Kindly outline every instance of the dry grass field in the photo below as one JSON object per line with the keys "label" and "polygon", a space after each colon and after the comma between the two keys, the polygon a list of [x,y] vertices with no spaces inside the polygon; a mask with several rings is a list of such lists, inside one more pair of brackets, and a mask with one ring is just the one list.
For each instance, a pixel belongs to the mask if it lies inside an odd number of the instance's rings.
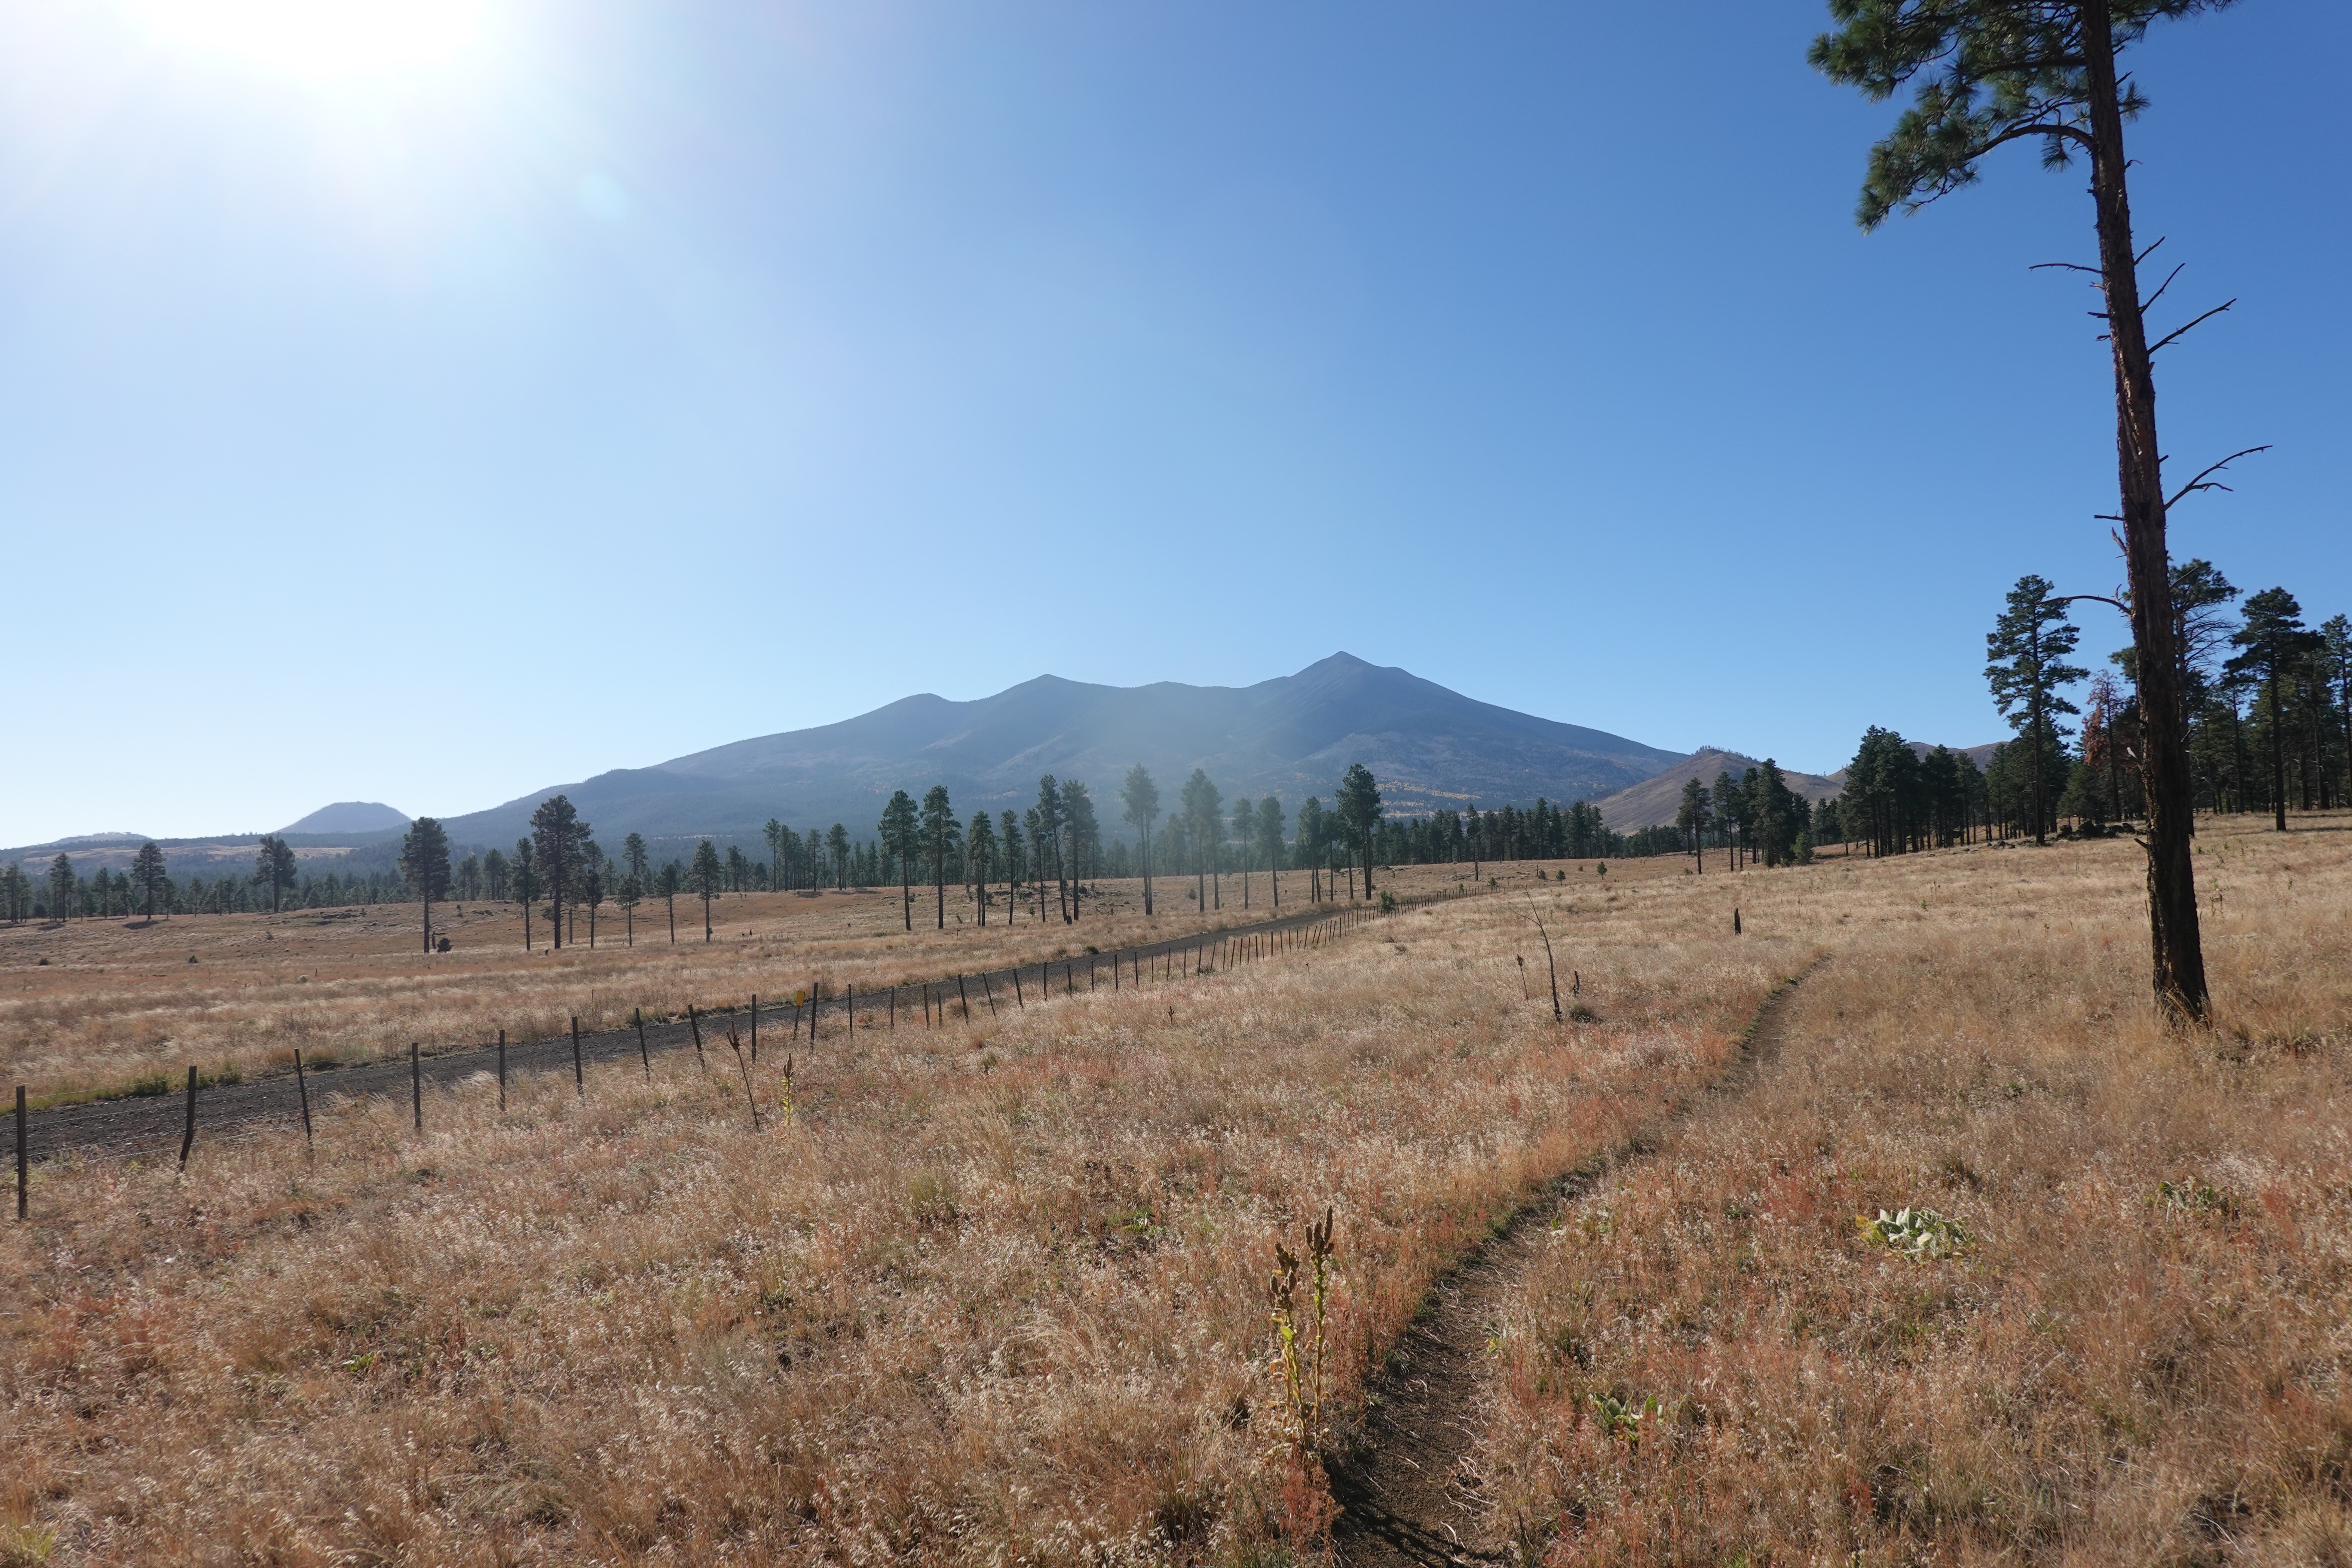
{"label": "dry grass field", "polygon": [[[1922,858],[1809,872],[1834,912],[1833,960],[1793,997],[1781,1051],[1744,1094],[1677,1127],[1659,1152],[1571,1208],[1505,1307],[1478,1468],[1518,1536],[1559,1563],[2352,1563],[2352,820],[2304,818],[2284,837],[2258,821],[2208,824],[2199,855],[2219,1024],[2211,1035],[2167,1033],[2145,994],[2146,928],[2130,842]],[[1927,1207],[1963,1228],[1962,1250],[1915,1259],[1864,1235],[1855,1220]]]}
{"label": "dry grass field", "polygon": [[[618,910],[604,909],[592,952],[583,914],[575,944],[552,952],[544,919],[533,919],[535,950],[526,952],[520,915],[510,905],[436,905],[436,931],[452,937],[451,953],[424,954],[417,905],[322,910],[0,927],[0,1076],[27,1084],[37,1100],[175,1078],[187,1065],[247,1073],[289,1070],[294,1049],[347,1065],[404,1054],[411,1040],[433,1046],[488,1040],[501,1027],[516,1041],[555,1037],[576,1014],[586,1028],[619,1027],[636,1007],[665,1016],[818,985],[870,989],[1087,950],[1119,948],[1267,918],[1267,879],[1257,875],[1245,910],[1239,880],[1229,878],[1223,908],[1197,912],[1191,879],[1157,879],[1156,916],[1142,916],[1140,882],[1103,881],[1079,923],[1064,925],[1048,900],[1043,922],[1032,904],[1006,924],[1001,887],[982,929],[975,908],[950,888],[944,932],[929,889],[917,889],[913,932],[903,930],[898,891],[730,895],[713,903],[713,941],[704,943],[699,901],[679,898],[676,945],[659,901],[639,907],[632,946]],[[1408,896],[1455,886],[1449,868],[1404,869],[1392,885]],[[1282,913],[1306,910],[1307,878],[1285,873]],[[1524,885],[1528,868],[1500,868]]]}
{"label": "dry grass field", "polygon": [[[2346,1047],[2352,1045],[2352,824],[2335,818],[2281,837],[2215,823],[2202,839],[2219,1028],[2169,1036],[2147,1007],[2132,845],[1959,852],[1697,879],[1673,861],[1621,864],[1402,910],[1317,950],[940,1031],[860,1029],[755,1079],[757,1132],[730,1053],[658,1060],[651,1084],[623,1072],[523,1080],[502,1115],[486,1081],[433,1097],[422,1135],[399,1104],[337,1101],[308,1163],[298,1134],[199,1149],[188,1170],[119,1161],[38,1168],[32,1219],[0,1242],[0,1365],[12,1464],[0,1476],[0,1562],[268,1563],[1288,1561],[1324,1553],[1332,1504],[1272,1363],[1267,1275],[1327,1207],[1337,1215],[1327,1363],[1331,1452],[1344,1451],[1381,1362],[1433,1281],[1547,1178],[1619,1155],[1501,1299],[1477,1402],[1475,1480],[1525,1554],[1563,1563],[2352,1562]],[[831,934],[791,921],[853,919],[848,899],[733,924],[733,948],[572,956],[434,968],[350,935],[329,1026],[362,1038],[370,1008],[439,1009],[474,1034],[521,992],[561,1015],[603,986],[617,1009],[812,966],[865,984],[1103,940],[1098,927]],[[1912,1261],[1857,1231],[1855,1214],[1927,1205],[1964,1227],[1963,1249]],[[1772,1054],[1725,1079],[1743,1026],[1775,983],[1819,956]],[[1549,921],[1574,1016],[1555,1026],[1529,902]],[[124,984],[161,1038],[181,1039],[167,990]],[[257,1016],[281,954],[243,957]],[[45,997],[107,1004],[104,973]]]}
{"label": "dry grass field", "polygon": [[1332,1405],[1344,1407],[1434,1276],[1536,1180],[1615,1145],[1716,1068],[1773,977],[1804,958],[1796,940],[1695,919],[1678,867],[1660,864],[1544,889],[1585,1020],[1555,1026],[1523,890],[1404,910],[1337,943],[1181,982],[1060,1000],[982,1028],[859,1032],[794,1061],[789,1110],[772,1058],[755,1082],[766,1125],[755,1134],[725,1050],[707,1078],[673,1054],[650,1083],[603,1073],[583,1101],[560,1075],[528,1082],[501,1116],[488,1084],[435,1098],[420,1137],[399,1105],[349,1101],[322,1120],[315,1166],[294,1137],[200,1148],[188,1174],[121,1161],[40,1170],[33,1224],[5,1231],[5,1412],[15,1456],[0,1500],[20,1552],[62,1562],[661,1562],[1249,1556],[1313,1530],[1327,1505],[1286,1457],[1294,1420],[1265,1379],[1266,1278],[1275,1243],[1336,1208],[1339,1279],[1327,1330]]}

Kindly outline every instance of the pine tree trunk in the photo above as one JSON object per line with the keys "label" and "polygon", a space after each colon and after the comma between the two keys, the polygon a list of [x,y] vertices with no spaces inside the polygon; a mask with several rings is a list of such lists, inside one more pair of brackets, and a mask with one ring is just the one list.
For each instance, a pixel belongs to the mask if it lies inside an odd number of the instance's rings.
{"label": "pine tree trunk", "polygon": [[2147,846],[2153,988],[2164,1011],[2185,1021],[2204,1021],[2208,1002],[2191,852],[2194,800],[2166,536],[2167,523],[2151,359],[2145,333],[2127,196],[2126,161],[2117,90],[2110,0],[2083,0],[2083,16],[2099,249],[2116,391],[2120,507],[2141,698],[2148,814]]}
{"label": "pine tree trunk", "polygon": [[2274,646],[2271,651],[2268,684],[2271,713],[2271,748],[2273,765],[2273,795],[2275,831],[2286,832],[2284,772],[2277,651]]}

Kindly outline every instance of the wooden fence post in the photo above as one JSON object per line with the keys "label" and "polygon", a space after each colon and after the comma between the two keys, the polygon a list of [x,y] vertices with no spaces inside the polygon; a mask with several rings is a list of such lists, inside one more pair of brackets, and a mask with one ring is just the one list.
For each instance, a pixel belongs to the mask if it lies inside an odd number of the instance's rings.
{"label": "wooden fence post", "polygon": [[964,977],[959,973],[957,979],[960,1000],[964,1021],[969,1023],[971,1016],[969,1009],[968,995],[965,989]]}
{"label": "wooden fence post", "polygon": [[1024,999],[1020,981],[1019,964],[1016,963],[1012,971],[1016,992],[1016,1005],[1022,1010],[1025,1010],[1025,1000]]}
{"label": "wooden fence post", "polygon": [[27,1218],[28,1205],[28,1165],[26,1092],[25,1086],[19,1085],[16,1087],[15,1110],[16,1195],[16,1217],[21,1222]]}
{"label": "wooden fence post", "polygon": [[698,1066],[707,1072],[707,1063],[698,1026],[698,1018],[694,1005],[689,1002],[688,1006],[689,1023],[695,1047],[697,1050]]}
{"label": "wooden fence post", "polygon": [[982,979],[984,997],[993,1020],[997,1016],[997,1009],[992,998],[992,992],[987,972],[982,971],[979,976]]}
{"label": "wooden fence post", "polygon": [[197,1068],[191,1064],[187,1073],[185,1097],[185,1120],[184,1136],[179,1160],[179,1170],[183,1174],[192,1148],[195,1131],[196,1100],[198,1082]]}
{"label": "wooden fence post", "polygon": [[583,1066],[581,1038],[577,1016],[571,1016],[571,1036],[575,1071],[575,1089],[579,1097],[584,1099],[584,1075]]}
{"label": "wooden fence post", "polygon": [[413,1109],[415,1128],[421,1132],[423,1127],[421,1092],[421,1064],[418,1043],[413,1041],[411,1049]]}
{"label": "wooden fence post", "polygon": [[646,1080],[650,1083],[650,1068],[649,1054],[646,1044],[641,1008],[634,1010],[636,1031],[640,1045],[641,1057]]}
{"label": "wooden fence post", "polygon": [[294,1050],[294,1063],[296,1069],[300,1110],[306,1142],[306,1155],[314,1155],[312,1123],[307,1094],[307,1086],[304,1065],[299,1048]]}

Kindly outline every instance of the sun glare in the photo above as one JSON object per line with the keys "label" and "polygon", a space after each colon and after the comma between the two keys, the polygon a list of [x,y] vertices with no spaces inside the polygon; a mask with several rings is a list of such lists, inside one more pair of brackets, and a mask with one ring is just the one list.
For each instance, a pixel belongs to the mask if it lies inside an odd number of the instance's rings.
{"label": "sun glare", "polygon": [[159,45],[258,72],[319,85],[427,73],[459,63],[482,42],[484,0],[130,0],[129,7],[142,30]]}

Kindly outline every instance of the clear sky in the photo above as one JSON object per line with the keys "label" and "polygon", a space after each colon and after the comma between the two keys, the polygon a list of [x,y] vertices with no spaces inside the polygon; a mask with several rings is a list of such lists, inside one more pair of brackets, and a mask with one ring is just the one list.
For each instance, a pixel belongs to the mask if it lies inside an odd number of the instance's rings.
{"label": "clear sky", "polygon": [[[1850,219],[1867,144],[1895,115],[1807,70],[1819,0],[1476,5],[646,0],[0,0],[0,524],[10,650],[0,844],[110,828],[168,835],[271,828],[334,798],[450,815],[606,769],[850,715],[915,690],[970,699],[1045,671],[1100,682],[1252,683],[1342,648],[1496,702],[1676,748],[1719,743],[1825,772],[1873,721],[1959,744],[2000,734],[1981,679],[1983,635],[2009,583],[2032,570],[2078,592],[2115,585],[2109,376],[2083,279],[2028,264],[2092,257],[2084,183],[2013,148],[1978,188],[1867,237]],[[2163,309],[2242,302],[2160,361],[2163,429],[2176,467],[2267,441],[2237,490],[2183,509],[2173,539],[2251,589],[2284,582],[2316,617],[2352,607],[2343,466],[2352,400],[2343,0],[2265,0],[2163,30],[2134,60],[2155,108],[2133,131],[2139,229],[2186,269]],[[2111,613],[2088,605],[2086,652],[2124,640]]]}

